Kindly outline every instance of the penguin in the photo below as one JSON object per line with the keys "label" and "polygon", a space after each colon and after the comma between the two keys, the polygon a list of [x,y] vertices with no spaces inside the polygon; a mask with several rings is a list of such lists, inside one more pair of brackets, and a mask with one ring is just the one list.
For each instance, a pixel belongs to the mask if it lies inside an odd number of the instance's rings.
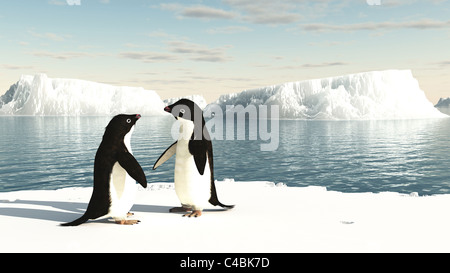
{"label": "penguin", "polygon": [[169,212],[189,212],[182,216],[194,217],[198,217],[202,215],[203,208],[209,203],[215,206],[219,205],[223,208],[230,209],[235,205],[224,205],[218,199],[214,179],[213,149],[211,140],[207,129],[205,126],[205,120],[199,106],[192,101],[187,99],[181,99],[175,103],[164,108],[165,111],[171,113],[180,123],[180,134],[178,140],[166,149],[154,164],[153,171],[176,153],[174,176],[175,191],[181,203],[181,207],[173,207]]}
{"label": "penguin", "polygon": [[138,224],[139,220],[128,220],[127,217],[132,215],[129,211],[134,203],[134,198],[137,190],[136,181],[143,187],[147,188],[147,181],[143,170],[135,158],[133,157],[130,145],[131,135],[133,133],[136,121],[142,116],[138,114],[132,115],[121,114],[112,118],[105,130],[102,141],[96,153],[94,164],[94,181],[93,192],[85,214],[78,219],[68,223],[60,224],[63,226],[77,226],[91,219],[111,217],[119,224],[126,225]]}

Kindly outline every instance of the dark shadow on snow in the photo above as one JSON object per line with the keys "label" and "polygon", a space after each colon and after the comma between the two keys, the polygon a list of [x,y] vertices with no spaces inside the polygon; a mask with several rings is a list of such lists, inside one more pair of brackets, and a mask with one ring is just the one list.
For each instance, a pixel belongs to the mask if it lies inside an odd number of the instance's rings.
{"label": "dark shadow on snow", "polygon": [[[88,203],[55,201],[46,201],[24,200],[17,199],[13,201],[4,200],[0,200],[0,204],[7,204],[30,205],[39,206],[35,208],[9,207],[0,207],[0,215],[23,218],[53,221],[60,223],[69,222],[83,215],[87,207]],[[170,206],[146,205],[135,204],[130,211],[133,212],[164,213],[169,213]],[[64,211],[59,211],[49,210],[41,207],[49,207],[58,209]]]}

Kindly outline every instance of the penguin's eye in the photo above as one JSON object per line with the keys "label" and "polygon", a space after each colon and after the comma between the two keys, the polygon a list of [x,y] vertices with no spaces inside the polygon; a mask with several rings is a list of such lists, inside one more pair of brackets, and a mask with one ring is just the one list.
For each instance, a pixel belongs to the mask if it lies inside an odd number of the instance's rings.
{"label": "penguin's eye", "polygon": [[180,113],[184,114],[185,113],[185,109],[180,109]]}
{"label": "penguin's eye", "polygon": [[127,119],[126,121],[127,123],[131,123],[131,119]]}

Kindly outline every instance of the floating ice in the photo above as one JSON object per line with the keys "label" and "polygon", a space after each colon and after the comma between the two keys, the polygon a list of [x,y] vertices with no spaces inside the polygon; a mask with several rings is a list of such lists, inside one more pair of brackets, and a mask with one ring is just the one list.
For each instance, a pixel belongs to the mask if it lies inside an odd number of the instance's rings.
{"label": "floating ice", "polygon": [[223,95],[214,103],[219,105],[225,111],[227,105],[241,105],[245,107],[251,104],[256,105],[279,105],[280,113],[280,118],[293,119],[326,119],[347,120],[396,119],[429,118],[445,117],[427,99],[424,93],[420,88],[418,82],[413,76],[411,70],[387,70],[361,73],[342,76],[287,83],[249,90],[238,93]]}
{"label": "floating ice", "polygon": [[148,116],[159,115],[163,115],[164,104],[156,92],[137,87],[121,87],[75,79],[53,79],[49,78],[44,74],[38,74],[33,76],[25,75],[2,96],[0,98],[0,115],[53,115],[76,116],[90,116],[113,115],[121,113],[137,113]]}

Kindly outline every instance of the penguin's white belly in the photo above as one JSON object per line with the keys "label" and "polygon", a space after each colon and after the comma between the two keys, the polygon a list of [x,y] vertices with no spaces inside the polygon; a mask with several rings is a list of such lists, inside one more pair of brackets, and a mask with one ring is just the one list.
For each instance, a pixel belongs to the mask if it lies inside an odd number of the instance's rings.
{"label": "penguin's white belly", "polygon": [[203,176],[199,173],[195,163],[194,158],[188,151],[187,145],[179,142],[177,146],[174,180],[175,188],[176,193],[181,203],[185,206],[191,207],[195,210],[202,210],[208,203],[211,194],[210,175],[211,176],[208,159],[206,162],[205,170]]}
{"label": "penguin's white belly", "polygon": [[135,198],[137,189],[136,181],[128,175],[128,173],[122,168],[117,161],[113,167],[110,179],[110,190],[111,204],[108,216],[121,220],[126,218],[127,214],[130,210],[134,203]]}

